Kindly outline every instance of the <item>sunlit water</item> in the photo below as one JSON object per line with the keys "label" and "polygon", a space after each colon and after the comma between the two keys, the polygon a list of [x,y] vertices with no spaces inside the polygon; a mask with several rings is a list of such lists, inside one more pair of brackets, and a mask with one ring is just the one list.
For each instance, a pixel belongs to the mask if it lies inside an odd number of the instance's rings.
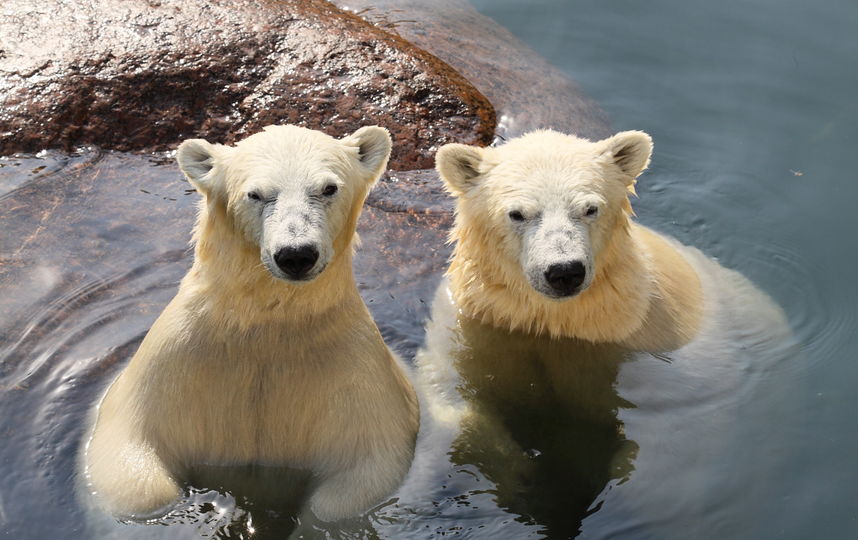
{"label": "sunlit water", "polygon": [[[474,3],[570,74],[607,110],[617,129],[644,129],[656,139],[653,167],[639,181],[636,208],[640,221],[680,239],[746,275],[784,309],[793,337],[760,352],[736,355],[737,374],[703,363],[693,375],[677,370],[678,358],[625,355],[569,343],[569,356],[579,360],[569,382],[537,372],[517,381],[509,403],[473,380],[468,387],[502,423],[471,426],[462,434],[437,426],[423,437],[415,469],[400,493],[364,517],[332,527],[308,523],[320,536],[513,538],[582,536],[588,538],[852,538],[858,531],[858,419],[855,306],[858,301],[855,202],[858,192],[853,146],[858,137],[858,4],[837,0],[820,5],[795,1],[718,2],[527,2],[479,0]],[[54,153],[0,159],[0,462],[0,534],[9,538],[284,538],[295,526],[289,511],[242,494],[193,489],[174,513],[150,525],[121,524],[88,507],[79,493],[77,458],[92,405],[132,354],[150,324],[173,294],[191,259],[187,246],[196,198],[167,155],[134,156],[84,149],[73,155]],[[388,341],[410,362],[424,341],[424,326],[446,258],[444,203],[408,214],[394,182],[387,182],[364,211],[356,270],[361,291]],[[501,358],[489,376],[498,381],[506,366]],[[704,385],[699,402],[693,402],[692,383]],[[442,324],[438,335],[459,330]],[[517,347],[538,347],[516,337]]]}

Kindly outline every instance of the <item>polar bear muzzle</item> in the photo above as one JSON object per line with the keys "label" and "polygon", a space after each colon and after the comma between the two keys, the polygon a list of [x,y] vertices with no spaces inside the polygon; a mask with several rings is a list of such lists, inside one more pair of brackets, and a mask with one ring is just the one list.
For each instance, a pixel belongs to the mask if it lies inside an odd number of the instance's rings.
{"label": "polar bear muzzle", "polygon": [[319,257],[319,251],[316,246],[310,244],[306,244],[295,247],[285,247],[278,250],[274,255],[274,260],[278,268],[292,280],[303,280],[307,278],[309,272],[315,265]]}
{"label": "polar bear muzzle", "polygon": [[586,269],[584,265],[581,261],[572,261],[568,262],[552,264],[544,273],[545,280],[558,297],[568,297],[579,292],[579,287],[584,283],[586,276]]}

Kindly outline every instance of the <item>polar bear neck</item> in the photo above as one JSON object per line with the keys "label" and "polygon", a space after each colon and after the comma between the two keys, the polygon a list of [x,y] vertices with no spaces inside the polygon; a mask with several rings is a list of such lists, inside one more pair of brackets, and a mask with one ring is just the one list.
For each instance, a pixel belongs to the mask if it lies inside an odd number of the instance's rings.
{"label": "polar bear neck", "polygon": [[648,253],[634,242],[631,233],[632,224],[626,212],[621,212],[610,238],[596,257],[596,275],[587,290],[569,300],[556,301],[545,298],[530,285],[516,263],[499,258],[490,233],[478,225],[457,223],[451,235],[457,243],[448,273],[454,298],[464,315],[502,329],[555,337],[574,337],[598,343],[620,343],[642,327],[655,291]]}
{"label": "polar bear neck", "polygon": [[194,264],[180,285],[179,296],[192,304],[190,308],[204,316],[213,318],[221,328],[244,329],[262,324],[308,325],[332,312],[349,313],[366,311],[358,292],[352,270],[351,229],[335,247],[337,252],[323,272],[310,283],[293,285],[273,277],[260,261],[259,248],[238,232],[225,208],[219,204],[207,204],[202,208],[194,234],[195,254]]}

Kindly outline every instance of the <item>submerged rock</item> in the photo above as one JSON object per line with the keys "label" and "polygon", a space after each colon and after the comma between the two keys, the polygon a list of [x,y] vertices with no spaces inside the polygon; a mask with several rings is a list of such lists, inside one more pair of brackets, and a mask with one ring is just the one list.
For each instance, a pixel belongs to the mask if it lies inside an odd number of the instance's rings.
{"label": "submerged rock", "polygon": [[279,2],[180,0],[91,0],[61,1],[10,0],[0,10],[0,154],[90,144],[117,150],[166,149],[191,136],[229,144],[272,123],[294,123],[340,136],[364,124],[387,126],[396,142],[391,161],[392,169],[432,168],[434,152],[440,144],[453,141],[485,145],[492,141],[496,117],[491,103],[452,67],[401,38],[323,0],[284,0]]}
{"label": "submerged rock", "polygon": [[494,20],[479,13],[465,0],[333,0],[338,6],[352,10],[377,26],[402,37],[431,53],[455,68],[489,99],[498,113],[498,134],[503,138],[511,138],[535,129],[550,128],[590,139],[601,139],[612,134],[606,115],[565,73],[553,66]]}

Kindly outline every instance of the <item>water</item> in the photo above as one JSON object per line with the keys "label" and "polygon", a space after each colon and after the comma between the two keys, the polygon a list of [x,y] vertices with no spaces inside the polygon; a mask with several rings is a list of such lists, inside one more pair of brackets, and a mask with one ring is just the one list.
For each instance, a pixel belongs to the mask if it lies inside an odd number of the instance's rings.
{"label": "water", "polygon": [[[320,536],[559,538],[581,530],[585,538],[852,538],[858,530],[858,473],[853,460],[858,441],[854,384],[858,377],[854,276],[858,273],[853,206],[858,194],[852,147],[858,136],[858,4],[835,0],[818,7],[793,0],[742,2],[521,2],[477,0],[475,4],[575,78],[606,110],[617,129],[643,129],[653,136],[657,147],[650,171],[639,181],[636,208],[640,221],[694,246],[749,277],[783,308],[799,349],[772,349],[779,361],[746,355],[740,375],[701,372],[717,389],[690,407],[647,400],[647,390],[671,373],[678,359],[629,359],[605,350],[575,349],[580,357],[608,360],[582,372],[590,379],[566,381],[567,410],[543,398],[557,379],[537,373],[515,382],[526,390],[517,401],[493,405],[515,438],[509,441],[493,423],[471,426],[462,438],[440,428],[422,441],[452,448],[449,456],[423,454],[400,497],[382,502],[374,512],[333,529],[318,524]],[[196,198],[167,155],[124,155],[83,148],[74,155],[54,153],[0,159],[0,470],[0,534],[9,538],[189,538],[284,537],[294,526],[289,513],[240,494],[194,490],[175,513],[151,526],[120,524],[88,508],[77,492],[76,458],[92,404],[128,359],[189,265],[188,239]],[[417,212],[401,212],[411,202],[393,182],[387,182],[366,208],[359,227],[364,247],[355,258],[360,289],[388,341],[410,360],[424,340],[424,324],[449,250],[443,244],[449,202],[428,203]],[[666,398],[689,396],[683,377]],[[480,383],[470,388],[492,400],[492,386]],[[646,493],[664,507],[646,507]],[[636,372],[646,384],[634,386]]]}
{"label": "water", "polygon": [[[843,0],[818,5],[797,1],[647,2],[621,1],[530,2],[526,5],[508,0],[477,0],[475,4],[568,73],[605,108],[617,129],[642,129],[654,136],[655,153],[651,169],[640,180],[635,208],[642,222],[696,246],[752,279],[783,307],[803,352],[802,359],[768,375],[751,404],[767,414],[737,420],[737,429],[746,442],[745,453],[752,456],[723,474],[744,478],[745,490],[704,510],[713,524],[733,521],[745,525],[725,538],[846,538],[858,535],[858,471],[854,457],[858,436],[853,385],[858,378],[856,323],[858,252],[854,236],[858,223],[853,207],[858,192],[851,141],[858,137],[858,4]],[[751,441],[770,436],[780,432],[780,443],[767,454],[754,455]],[[781,402],[769,395],[773,391],[789,398]],[[692,495],[676,492],[677,500]]]}

